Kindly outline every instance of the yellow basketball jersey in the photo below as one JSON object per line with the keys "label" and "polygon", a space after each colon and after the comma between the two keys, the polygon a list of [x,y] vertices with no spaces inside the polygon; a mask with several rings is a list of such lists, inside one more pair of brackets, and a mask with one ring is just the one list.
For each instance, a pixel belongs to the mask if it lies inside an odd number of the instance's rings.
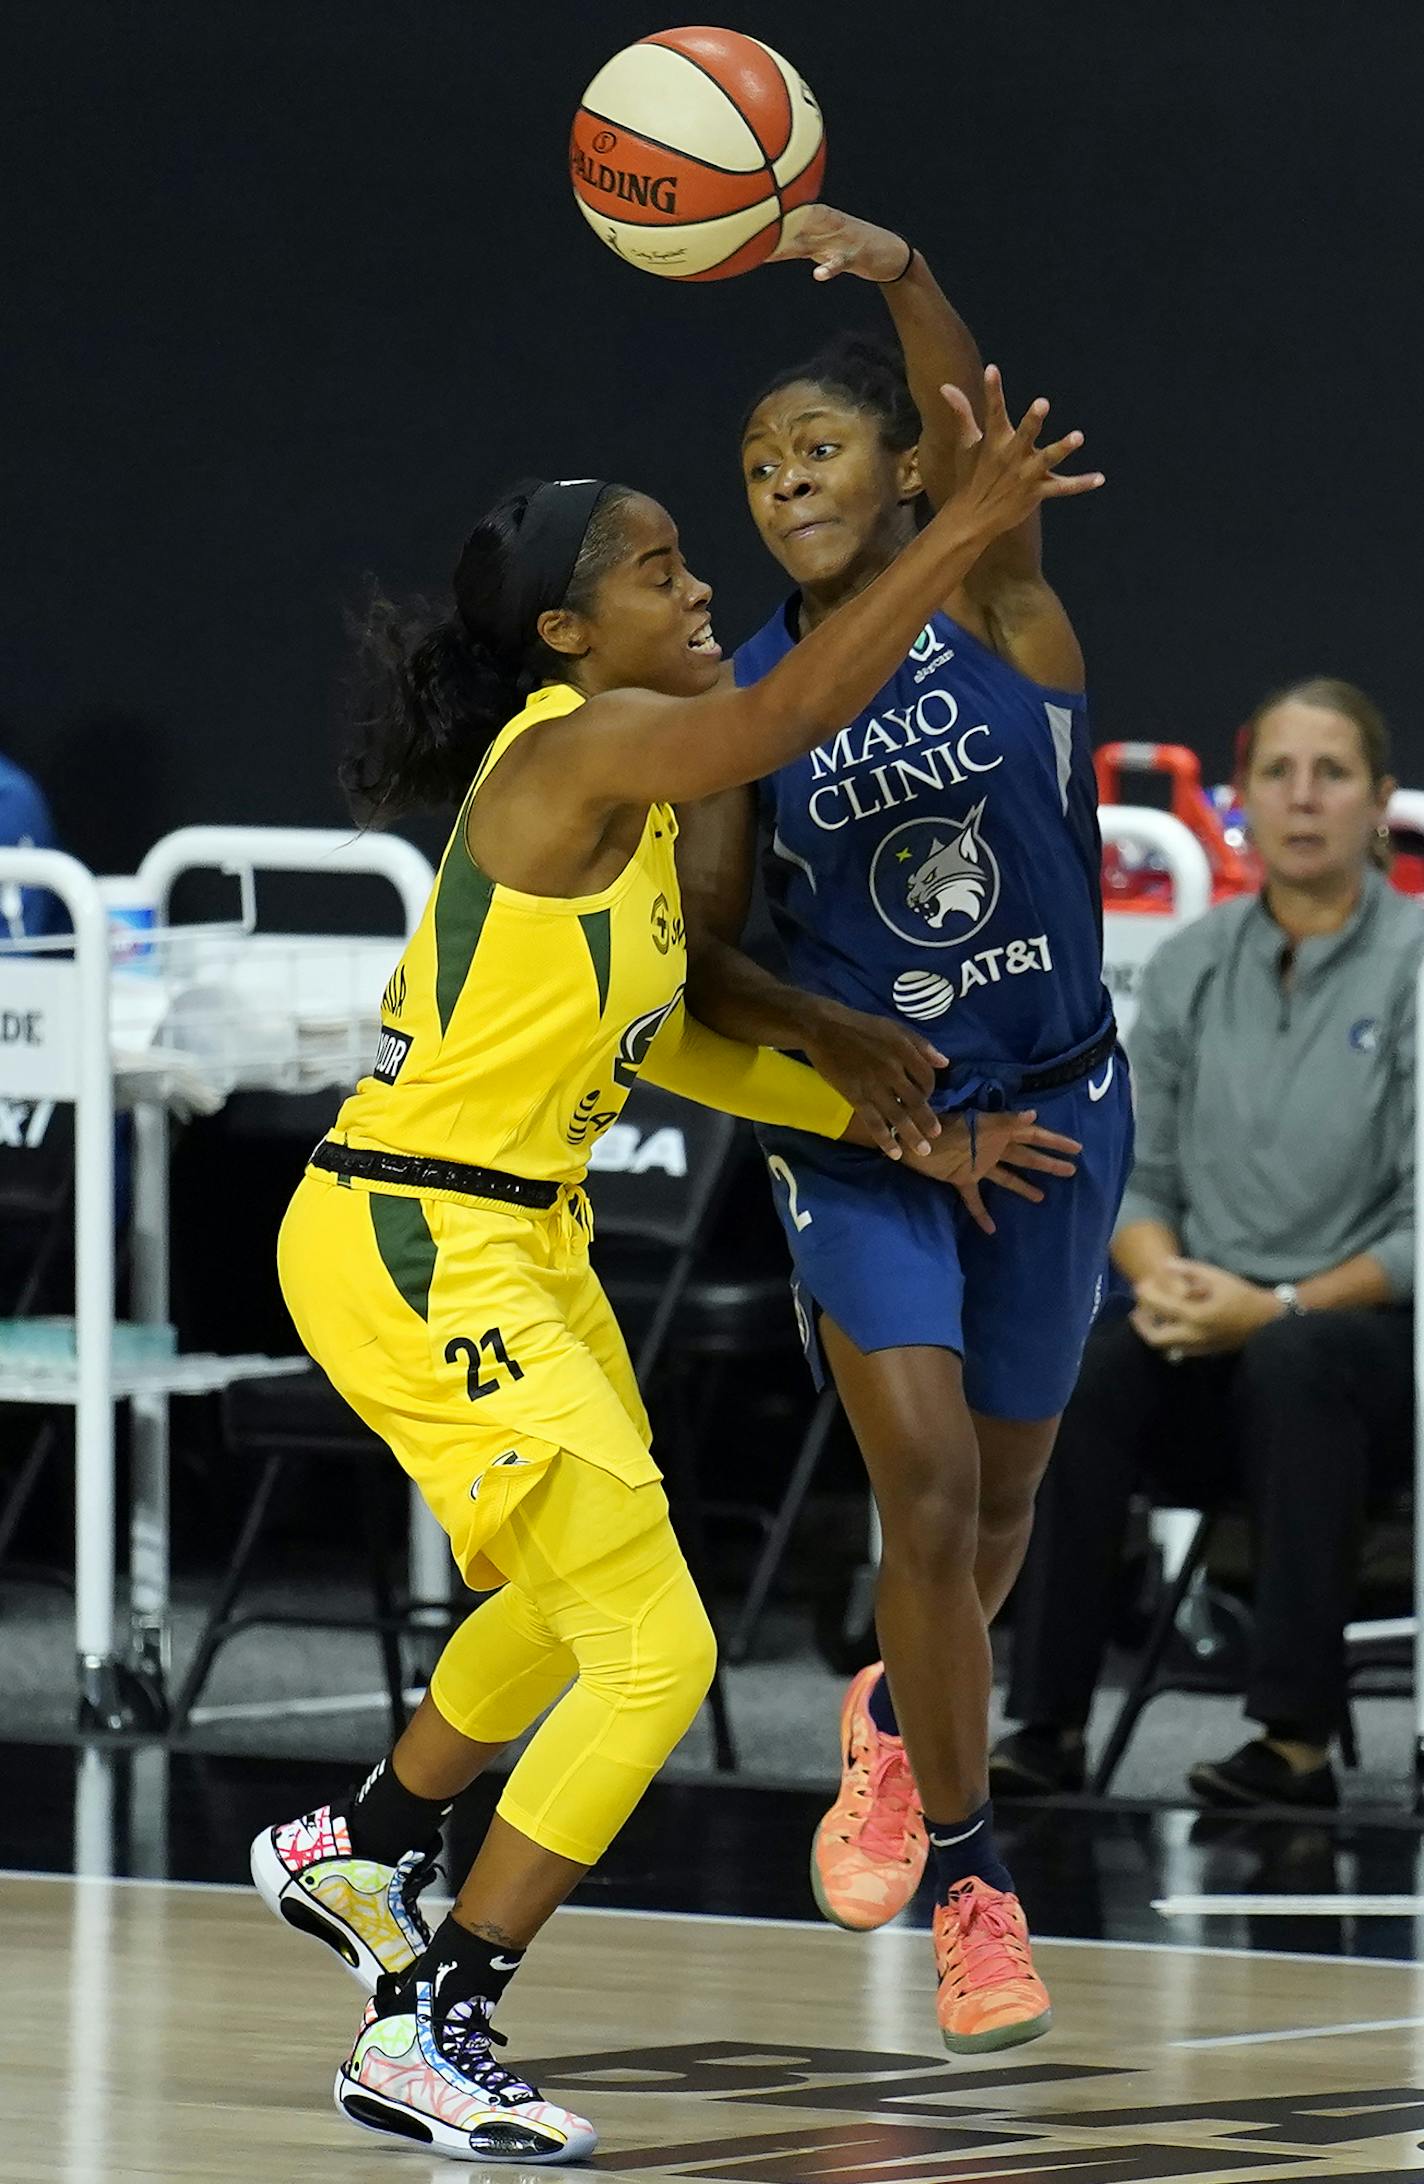
{"label": "yellow basketball jersey", "polygon": [[432,897],[385,990],[376,1062],[341,1109],[334,1133],[350,1144],[476,1164],[543,1181],[574,1182],[582,1178],[594,1139],[615,1120],[657,1031],[677,1003],[687,973],[684,928],[674,855],[677,821],[670,805],[653,804],[636,851],[612,885],[595,894],[567,899],[527,894],[492,881],[475,863],[466,844],[466,815],[488,774],[519,734],[584,702],[571,686],[542,688],[496,737],[470,790],[443,856]]}

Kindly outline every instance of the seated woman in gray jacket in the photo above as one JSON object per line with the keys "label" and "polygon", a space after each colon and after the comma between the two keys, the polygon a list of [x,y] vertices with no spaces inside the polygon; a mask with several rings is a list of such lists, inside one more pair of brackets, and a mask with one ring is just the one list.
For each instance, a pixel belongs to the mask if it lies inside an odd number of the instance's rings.
{"label": "seated woman in gray jacket", "polygon": [[1373,703],[1349,684],[1318,678],[1263,703],[1244,731],[1240,771],[1246,814],[1267,875],[1261,895],[1224,903],[1163,944],[1146,967],[1130,1049],[1137,1091],[1137,1158],[1112,1250],[1135,1299],[1129,1318],[1102,1319],[1090,1337],[1039,1501],[1034,1538],[1017,1595],[1010,1715],[1025,1725],[994,1753],[991,1782],[1000,1795],[1080,1786],[1084,1730],[1101,1665],[1129,1501],[1142,1486],[1169,1505],[1244,1499],[1253,1527],[1254,1629],[1244,1710],[1264,1731],[1231,1757],[1191,1767],[1191,1789],[1211,1803],[1334,1805],[1339,1795],[1329,1753],[1345,1705],[1344,1639],[1370,1495],[1407,1477],[1411,1462],[1414,1181],[1415,980],[1424,943],[1424,908],[1392,891],[1381,873],[1390,780],[1387,730]]}

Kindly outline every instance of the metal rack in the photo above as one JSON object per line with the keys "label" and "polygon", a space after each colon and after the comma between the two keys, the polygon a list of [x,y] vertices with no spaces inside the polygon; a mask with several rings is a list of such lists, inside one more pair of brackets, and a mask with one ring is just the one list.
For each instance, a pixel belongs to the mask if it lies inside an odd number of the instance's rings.
{"label": "metal rack", "polygon": [[[0,849],[0,882],[49,889],[65,904],[73,931],[57,940],[19,940],[0,945],[0,1094],[73,1103],[75,1111],[75,1325],[72,1357],[0,1357],[0,1401],[73,1407],[75,1415],[75,1632],[80,1726],[125,1730],[163,1726],[169,1665],[169,1404],[172,1396],[211,1393],[244,1379],[301,1373],[307,1359],[160,1353],[169,1317],[168,1155],[170,1110],[214,1112],[234,1090],[350,1089],[373,1048],[379,996],[394,953],[419,919],[434,879],[428,860],[400,839],[304,829],[190,827],[163,838],[146,856],[137,879],[155,908],[153,929],[111,928],[98,882],[77,860],[52,850]],[[401,902],[401,933],[394,937],[268,935],[256,931],[255,876],[258,871],[382,877]],[[132,1324],[153,1331],[152,1355],[114,1355],[114,1116],[122,1109],[133,1113]],[[241,887],[241,916],[224,924],[168,926],[167,905],[178,878],[200,868],[236,876]],[[120,1646],[116,1603],[114,1405],[127,1400],[132,1412],[129,1627]],[[443,1537],[412,1494],[411,1589],[431,1601],[449,1591],[449,1561]]]}

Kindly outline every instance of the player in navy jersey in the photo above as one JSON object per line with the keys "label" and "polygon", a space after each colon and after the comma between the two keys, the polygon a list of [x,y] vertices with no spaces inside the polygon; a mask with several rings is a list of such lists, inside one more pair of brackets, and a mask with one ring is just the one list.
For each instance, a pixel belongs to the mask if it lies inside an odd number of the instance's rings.
{"label": "player in navy jersey", "polygon": [[[1006,2047],[1046,2031],[1051,2015],[1012,1880],[995,1848],[987,1789],[989,1629],[1027,1548],[1034,1498],[1102,1291],[1109,1239],[1130,1159],[1130,1091],[1101,974],[1100,851],[1080,649],[1065,610],[1043,575],[1037,518],[990,550],[917,638],[898,671],[851,728],[760,784],[688,812],[680,847],[692,958],[689,993],[700,1016],[725,1032],[801,1051],[862,1110],[886,1151],[927,1143],[944,1112],[1027,1105],[1081,1152],[1047,1189],[1000,1169],[993,1222],[889,1160],[778,1129],[761,1133],[794,1264],[798,1314],[817,1376],[829,1366],[867,1464],[884,1535],[875,1617],[884,1658],[853,1681],[844,1706],[842,1791],[817,1832],[811,1875],[822,1910],[846,1927],[875,1928],[904,1907],[933,1855],[939,2026],[953,2051]],[[776,255],[813,259],[821,281],[845,271],[881,285],[901,350],[846,337],[775,379],[748,411],[741,444],[745,489],[760,536],[797,588],[734,661],[739,682],[756,682],[827,614],[877,576],[916,528],[922,506],[948,497],[960,458],[937,389],[984,384],[974,339],[904,238],[817,205]],[[787,961],[782,981],[740,952],[760,823],[767,893]]]}

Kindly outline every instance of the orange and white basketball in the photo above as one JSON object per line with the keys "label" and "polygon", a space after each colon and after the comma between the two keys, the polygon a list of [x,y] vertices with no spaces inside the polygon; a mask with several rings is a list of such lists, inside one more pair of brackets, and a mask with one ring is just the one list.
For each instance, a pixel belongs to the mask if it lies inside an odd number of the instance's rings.
{"label": "orange and white basketball", "polygon": [[820,107],[795,69],[769,46],[738,32],[696,25],[658,33],[620,51],[593,77],[575,117],[570,146],[571,179],[580,209],[602,241],[627,261],[659,276],[692,281],[728,278],[758,265],[777,247],[787,215],[818,196],[826,159]]}

